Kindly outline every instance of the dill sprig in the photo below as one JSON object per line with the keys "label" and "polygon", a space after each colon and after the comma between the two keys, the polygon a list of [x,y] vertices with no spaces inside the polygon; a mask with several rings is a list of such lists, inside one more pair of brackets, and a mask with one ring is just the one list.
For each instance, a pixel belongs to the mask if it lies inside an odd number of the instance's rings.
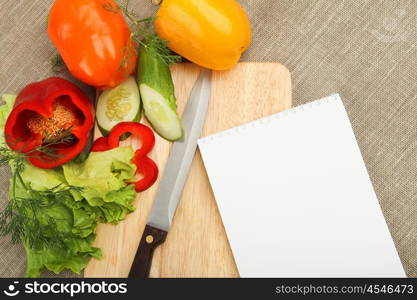
{"label": "dill sprig", "polygon": [[33,153],[43,160],[50,160],[63,158],[64,154],[57,152],[57,147],[61,145],[66,145],[70,144],[75,140],[75,136],[71,132],[72,127],[68,127],[70,128],[64,129],[52,136],[45,132],[43,140],[42,145],[34,149]]}
{"label": "dill sprig", "polygon": [[174,54],[173,55],[171,51],[167,46],[167,41],[166,41],[158,36],[153,34],[150,34],[145,36],[142,40],[138,41],[142,46],[155,52],[157,56],[159,56],[162,60],[164,62],[169,65],[169,64],[173,64],[178,63],[182,61],[182,57]]}
{"label": "dill sprig", "polygon": [[[72,127],[69,127],[58,132],[52,135],[45,131],[43,137],[41,145],[23,153],[11,149],[5,145],[0,147],[0,166],[2,161],[15,161],[19,158],[25,159],[34,158],[38,158],[44,161],[48,161],[62,158],[66,155],[57,151],[60,145],[67,145],[71,143],[75,140],[75,136],[71,132]],[[16,145],[22,142],[22,139],[18,138],[8,138],[8,143],[12,145]]]}
{"label": "dill sprig", "polygon": [[[17,242],[19,239],[26,243],[31,248],[37,250],[52,246],[57,247],[64,247],[66,240],[72,236],[71,232],[66,233],[59,230],[58,225],[59,220],[47,214],[48,209],[57,204],[61,203],[72,196],[72,192],[76,191],[80,192],[82,188],[71,186],[65,187],[61,185],[42,191],[35,190],[29,185],[25,183],[22,177],[26,162],[28,158],[41,154],[52,159],[59,155],[53,149],[54,146],[71,142],[71,135],[67,135],[60,139],[49,137],[44,139],[45,143],[33,150],[23,153],[11,149],[5,144],[0,147],[0,167],[8,165],[12,170],[11,186],[9,193],[9,201],[6,207],[0,213],[0,236],[5,236],[10,235],[12,242]],[[24,192],[20,189],[18,190],[18,186],[22,187]]]}
{"label": "dill sprig", "polygon": [[59,73],[65,69],[66,67],[65,63],[60,54],[55,54],[51,59],[50,64],[51,62],[52,70],[55,73]]}
{"label": "dill sprig", "polygon": [[114,6],[113,7],[112,3],[108,2],[107,3],[103,3],[101,6],[106,10],[108,11],[116,14],[119,13],[120,9],[120,8],[117,4]]}
{"label": "dill sprig", "polygon": [[[119,8],[128,19],[130,21],[132,30],[131,37],[137,44],[148,49],[151,49],[157,55],[167,64],[172,64],[177,63],[182,61],[182,57],[172,53],[172,52],[167,45],[167,41],[162,38],[156,34],[153,25],[156,18],[154,15],[150,17],[141,19],[135,12],[129,9],[129,0],[122,0],[122,5],[119,6]],[[125,50],[124,48],[124,55],[121,66],[124,68],[131,58],[133,52],[129,44]]]}
{"label": "dill sprig", "polygon": [[[19,239],[25,242],[32,249],[39,250],[49,246],[60,247],[65,246],[65,241],[73,235],[69,232],[63,232],[57,227],[60,220],[47,214],[48,209],[57,204],[62,203],[63,200],[71,196],[71,191],[79,190],[79,188],[70,186],[65,188],[59,186],[43,191],[37,191],[26,185],[25,190],[25,196],[21,197],[14,194],[11,198],[6,207],[0,214],[0,236],[10,235],[12,242],[16,243]],[[20,184],[25,184],[18,179]]]}

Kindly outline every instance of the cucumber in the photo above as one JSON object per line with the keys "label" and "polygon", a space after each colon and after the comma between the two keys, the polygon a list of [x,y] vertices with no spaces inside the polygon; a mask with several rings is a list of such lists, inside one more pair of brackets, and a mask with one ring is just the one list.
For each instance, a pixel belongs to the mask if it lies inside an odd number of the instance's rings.
{"label": "cucumber", "polygon": [[176,99],[174,93],[174,87],[169,66],[157,53],[157,50],[151,47],[142,46],[139,51],[138,78],[138,83],[143,105],[145,115],[155,131],[162,137],[171,141],[179,140],[183,135],[183,130],[181,120],[178,115],[177,110]]}
{"label": "cucumber", "polygon": [[99,128],[103,135],[107,135],[114,126],[121,122],[127,122],[132,121],[139,122],[141,118],[141,105],[140,96],[137,84],[133,77],[129,77],[128,79],[119,85],[111,89],[103,91],[101,95],[99,96],[96,107],[96,117]]}

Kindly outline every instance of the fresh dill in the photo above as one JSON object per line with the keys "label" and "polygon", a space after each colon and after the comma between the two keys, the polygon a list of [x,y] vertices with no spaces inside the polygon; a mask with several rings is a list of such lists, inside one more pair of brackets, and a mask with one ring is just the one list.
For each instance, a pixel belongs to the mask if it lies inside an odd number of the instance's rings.
{"label": "fresh dill", "polygon": [[41,146],[35,148],[34,152],[36,156],[43,160],[50,160],[63,158],[64,154],[59,153],[56,147],[60,145],[66,145],[70,144],[75,140],[75,136],[71,132],[72,127],[67,128],[69,129],[64,129],[52,136],[45,131],[43,141]]}
{"label": "fresh dill", "polygon": [[[144,19],[139,18],[135,12],[129,9],[129,0],[122,0],[122,4],[119,6],[124,15],[127,17],[131,24],[132,33],[131,36],[132,40],[136,42],[140,46],[150,49],[157,55],[167,64],[172,64],[177,63],[182,61],[181,56],[173,54],[167,45],[167,41],[163,39],[155,33],[153,26],[156,17],[152,16]],[[124,49],[124,54],[121,65],[123,69],[131,58],[133,52],[128,44],[127,49]]]}
{"label": "fresh dill", "polygon": [[[35,148],[24,153],[19,152],[11,149],[7,146],[0,146],[0,166],[2,161],[6,160],[15,160],[19,158],[27,159],[32,158],[39,158],[40,160],[47,161],[63,158],[65,154],[59,153],[57,147],[61,145],[66,145],[70,144],[75,140],[75,136],[71,132],[72,127],[69,127],[58,132],[51,136],[48,132],[44,132],[44,137],[43,137],[41,145]],[[22,142],[22,140],[18,138],[8,138],[8,143],[12,145],[16,145]]]}
{"label": "fresh dill", "polygon": [[145,35],[143,39],[137,41],[141,46],[149,49],[153,51],[168,65],[178,63],[182,61],[182,57],[174,54],[173,55],[170,49],[169,49],[167,45],[167,41],[154,34],[147,34],[149,35]]}
{"label": "fresh dill", "polygon": [[120,9],[120,8],[117,4],[114,6],[109,2],[105,2],[107,3],[103,3],[102,6],[104,9],[115,14],[119,13]]}
{"label": "fresh dill", "polygon": [[0,236],[5,236],[10,235],[12,242],[16,242],[20,239],[31,248],[37,250],[52,246],[57,247],[61,247],[65,246],[65,241],[72,233],[65,233],[58,229],[60,220],[53,217],[47,213],[52,206],[61,203],[72,196],[72,192],[76,191],[80,192],[81,188],[70,186],[66,187],[59,185],[43,191],[34,190],[31,186],[24,182],[22,175],[28,158],[41,154],[52,159],[58,155],[53,149],[53,147],[63,143],[70,143],[73,135],[68,135],[59,140],[52,138],[48,138],[47,142],[33,150],[23,153],[13,150],[6,145],[0,146],[0,167],[8,165],[12,169],[11,185],[9,191],[9,201],[6,207],[0,213]]}
{"label": "fresh dill", "polygon": [[51,62],[52,69],[54,73],[59,73],[63,71],[66,67],[65,63],[60,54],[57,54],[52,57]]}
{"label": "fresh dill", "polygon": [[[39,250],[49,246],[60,247],[65,246],[65,240],[71,237],[71,233],[59,230],[59,222],[64,221],[56,218],[56,216],[51,216],[48,212],[53,206],[61,203],[66,199],[71,196],[71,192],[80,189],[77,187],[68,187],[64,188],[59,186],[43,191],[37,191],[26,185],[25,190],[25,194],[23,197],[16,194],[12,195],[5,209],[0,214],[0,236],[10,235],[12,242],[16,243],[19,239],[23,241],[32,249]],[[18,184],[22,184],[19,178]]]}

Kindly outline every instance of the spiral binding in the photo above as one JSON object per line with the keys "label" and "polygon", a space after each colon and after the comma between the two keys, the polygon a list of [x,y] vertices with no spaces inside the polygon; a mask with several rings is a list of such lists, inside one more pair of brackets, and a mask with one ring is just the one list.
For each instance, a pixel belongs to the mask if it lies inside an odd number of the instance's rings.
{"label": "spiral binding", "polygon": [[242,125],[225,130],[220,132],[200,139],[199,144],[201,145],[213,140],[224,138],[224,137],[242,133],[252,128],[256,128],[260,125],[266,125],[272,121],[289,117],[293,115],[309,109],[312,109],[316,107],[321,106],[326,103],[333,101],[341,101],[339,94],[333,94],[324,98],[301,105],[294,108],[283,111]]}

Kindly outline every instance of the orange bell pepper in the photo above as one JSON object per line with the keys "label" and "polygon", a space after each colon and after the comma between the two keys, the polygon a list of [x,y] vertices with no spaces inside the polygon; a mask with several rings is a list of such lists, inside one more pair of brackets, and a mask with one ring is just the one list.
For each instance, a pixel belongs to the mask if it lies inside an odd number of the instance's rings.
{"label": "orange bell pepper", "polygon": [[246,14],[239,4],[234,0],[164,0],[157,13],[157,17],[155,22],[157,33],[164,39],[168,41],[168,47],[189,60],[204,67],[216,70],[223,70],[228,69],[235,65],[239,60],[243,52],[248,48],[251,38],[250,24]]}
{"label": "orange bell pepper", "polygon": [[123,81],[135,70],[137,55],[134,43],[132,39],[130,30],[120,10],[114,0],[56,0],[53,5],[49,14],[48,29],[49,38],[59,51],[70,72],[78,79],[85,83],[101,89],[114,87]]}

